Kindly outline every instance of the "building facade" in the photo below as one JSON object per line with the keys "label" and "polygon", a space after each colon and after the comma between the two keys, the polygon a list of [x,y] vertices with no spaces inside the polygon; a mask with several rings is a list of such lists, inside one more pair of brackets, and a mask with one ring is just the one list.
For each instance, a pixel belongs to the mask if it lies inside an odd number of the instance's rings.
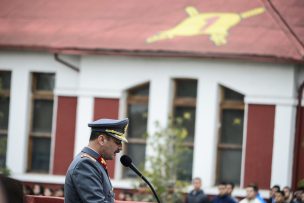
{"label": "building facade", "polygon": [[[186,155],[187,163],[181,166],[185,172],[179,177],[189,181],[194,177],[201,177],[206,188],[212,189],[219,181],[230,180],[243,187],[252,182],[258,183],[260,188],[267,189],[274,184],[291,185],[304,178],[304,164],[302,104],[298,105],[298,97],[301,93],[304,79],[303,68],[303,44],[296,20],[303,19],[303,14],[291,17],[283,8],[296,8],[278,0],[275,6],[269,1],[253,1],[242,3],[233,2],[234,8],[224,5],[219,1],[212,1],[206,5],[199,1],[190,7],[186,1],[182,1],[173,9],[169,1],[155,13],[149,10],[139,19],[133,16],[143,14],[140,9],[134,10],[133,4],[126,2],[121,8],[116,5],[87,5],[91,12],[81,12],[76,14],[69,10],[64,11],[58,8],[70,7],[67,3],[38,5],[39,9],[31,10],[28,4],[13,1],[2,8],[0,36],[1,119],[0,124],[1,141],[0,162],[2,167],[6,166],[11,170],[12,176],[24,181],[62,184],[68,165],[76,154],[88,143],[90,131],[87,124],[93,120],[101,118],[131,118],[128,134],[129,144],[124,146],[124,153],[129,154],[137,165],[146,164],[146,157],[154,153],[148,142],[157,130],[154,122],[159,122],[161,126],[166,126],[169,115],[187,117],[186,125],[189,135],[185,143],[191,151]],[[132,173],[121,166],[118,155],[110,164],[109,174],[116,188],[132,188]],[[201,25],[196,19],[200,19],[208,24],[199,28],[200,32],[188,25]],[[72,5],[74,9],[84,9],[83,4],[79,1]],[[108,19],[109,12],[117,9],[122,12]],[[201,11],[204,7],[213,17],[209,19]],[[218,25],[225,25],[227,29],[218,31]],[[71,19],[76,19],[79,24],[69,24]],[[281,10],[283,14],[278,16],[275,9]],[[13,12],[11,8],[19,8],[19,12]],[[172,8],[172,16],[165,18]],[[277,18],[286,16],[287,22]],[[144,6],[154,6],[151,1]],[[163,17],[166,21],[159,20],[155,17]],[[94,8],[103,9],[101,13]],[[78,19],[80,13],[83,19]],[[226,22],[221,19],[231,19]]]}
{"label": "building facade", "polygon": [[[145,144],[146,140],[134,139],[141,137],[136,131],[143,132],[147,131],[153,136],[156,120],[165,126],[169,115],[188,112],[193,118],[188,127],[193,133],[192,147],[193,151],[193,165],[189,164],[191,177],[198,176],[202,178],[206,186],[211,187],[218,181],[233,176],[233,180],[242,186],[253,181],[266,188],[273,184],[290,185],[292,180],[292,164],[293,164],[297,85],[302,79],[301,69],[294,65],[284,64],[252,63],[236,61],[224,61],[180,59],[98,56],[89,56],[68,58],[80,67],[79,73],[56,61],[51,54],[33,53],[1,52],[1,73],[9,71],[10,82],[8,112],[7,144],[6,163],[13,175],[30,180],[30,174],[39,173],[64,176],[67,168],[74,155],[88,143],[90,131],[87,125],[92,120],[104,117],[113,118],[130,117],[131,127],[130,147],[125,146],[127,152],[140,162],[145,157],[140,155],[152,153]],[[111,177],[116,180],[124,179],[123,169],[117,158],[110,168]],[[196,100],[188,105],[184,102],[175,102],[176,98],[191,91],[195,93],[187,96]],[[143,99],[131,99],[135,94],[144,95]]]}

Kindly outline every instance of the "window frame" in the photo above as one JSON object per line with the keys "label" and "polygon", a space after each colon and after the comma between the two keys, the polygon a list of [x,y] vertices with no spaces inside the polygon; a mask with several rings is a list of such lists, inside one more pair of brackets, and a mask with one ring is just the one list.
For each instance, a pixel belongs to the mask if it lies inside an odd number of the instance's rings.
{"label": "window frame", "polygon": [[[34,110],[35,102],[36,100],[53,101],[52,108],[53,109],[52,120],[53,121],[54,113],[54,103],[55,99],[54,97],[55,81],[54,84],[53,90],[45,91],[47,90],[41,90],[37,89],[37,75],[42,74],[54,74],[55,77],[55,73],[36,72],[32,72],[32,77],[31,96],[31,110],[29,126],[29,134],[28,153],[27,168],[27,172],[40,173],[50,173],[51,167],[50,169],[51,163],[51,158],[50,156],[49,164],[49,168],[47,172],[40,172],[32,169],[33,148],[33,145],[34,139],[49,139],[51,144],[49,145],[52,145],[52,135],[53,123],[52,121],[52,125],[51,130],[50,132],[33,132],[34,116]],[[52,146],[50,146],[50,150],[52,150]],[[51,153],[50,151],[50,155],[51,157]]]}
{"label": "window frame", "polygon": [[[197,88],[196,91],[196,96],[194,97],[181,97],[177,96],[177,92],[178,84],[176,84],[180,81],[196,81],[197,83],[196,89],[198,86],[198,81],[197,79],[181,78],[174,78],[173,81],[173,89],[172,108],[172,115],[174,119],[175,117],[176,108],[181,107],[190,107],[194,108],[195,116],[196,118],[197,99]],[[194,156],[194,150],[195,132],[195,123],[194,125],[194,130],[193,141],[185,141],[184,146],[188,147],[191,150]],[[194,160],[195,161],[193,158],[195,157],[192,157],[192,163],[194,164]],[[191,167],[193,171],[193,165]],[[192,172],[191,173],[193,176]]]}
{"label": "window frame", "polygon": [[[4,98],[9,100],[9,105],[10,107],[11,93],[12,71],[8,70],[0,70],[0,72],[6,72],[10,74],[10,80],[9,89],[3,89],[3,86],[0,90],[0,98]],[[8,125],[6,129],[2,128],[0,128],[0,134],[1,134],[6,137],[7,141],[8,139]],[[8,109],[8,120],[9,118],[9,113],[10,109]],[[6,144],[6,150],[7,148],[7,142]],[[9,126],[9,123],[8,124]],[[6,161],[6,158],[5,159]]]}
{"label": "window frame", "polygon": [[[191,81],[196,80],[198,83],[198,80],[194,79],[185,79],[177,78],[179,79],[174,79],[174,93],[173,98],[172,113],[173,119],[175,116],[175,111],[176,107],[193,107],[195,110],[196,113],[196,110],[197,94],[196,97],[177,97],[177,82],[180,81]],[[194,149],[194,141],[192,142],[187,141],[186,143],[185,141],[185,145]],[[195,131],[195,125],[194,127],[194,133]],[[194,136],[195,138],[195,135]]]}
{"label": "window frame", "polygon": [[[149,92],[147,97],[147,95],[132,95],[133,92],[139,89],[144,88],[148,88],[150,91],[150,83],[148,82],[133,87],[127,90],[126,107],[125,111],[127,116],[129,116],[128,113],[129,109],[129,105],[139,104],[146,105],[149,107]],[[129,149],[128,149],[132,144],[136,144],[145,145],[146,148],[147,142],[147,138],[133,138],[128,136],[128,146],[127,144],[124,148],[124,153],[127,153]],[[127,169],[125,168],[123,168],[122,175],[125,178],[133,178],[131,177],[127,177],[125,173]],[[148,125],[148,121],[147,124],[145,125]],[[148,111],[149,113],[149,108]]]}
{"label": "window frame", "polygon": [[[218,123],[219,121],[219,126],[217,134],[218,134],[217,139],[218,137],[217,145],[216,150],[217,148],[216,165],[216,172],[215,183],[217,184],[222,181],[220,178],[221,170],[220,172],[221,164],[222,151],[225,150],[240,150],[242,154],[240,155],[243,156],[243,143],[239,144],[225,144],[221,143],[222,134],[221,133],[222,129],[222,125],[223,115],[224,110],[243,110],[245,116],[245,106],[244,99],[241,101],[225,99],[225,89],[230,89],[221,85],[220,90],[220,103],[219,108],[220,106],[219,113],[219,118]],[[234,183],[238,185],[242,183]],[[243,131],[244,129],[244,123],[243,125]],[[236,92],[239,94],[241,93]],[[241,181],[241,176],[240,179]]]}

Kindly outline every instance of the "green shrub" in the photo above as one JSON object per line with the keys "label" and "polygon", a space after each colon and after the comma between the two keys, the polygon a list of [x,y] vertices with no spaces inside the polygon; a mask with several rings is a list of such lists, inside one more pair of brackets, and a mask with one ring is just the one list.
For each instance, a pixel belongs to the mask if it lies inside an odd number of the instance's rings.
{"label": "green shrub", "polygon": [[183,172],[181,167],[179,167],[181,162],[187,162],[187,160],[183,160],[185,154],[189,153],[188,147],[184,144],[186,139],[188,135],[188,131],[184,126],[184,121],[190,117],[187,113],[183,118],[179,118],[173,119],[171,116],[168,121],[168,125],[162,128],[158,122],[156,122],[156,131],[147,144],[147,148],[148,147],[153,150],[154,154],[147,157],[149,168],[150,169],[144,170],[144,174],[148,177],[158,194],[162,202],[170,203],[174,203],[183,202],[182,194],[189,183],[179,178]]}

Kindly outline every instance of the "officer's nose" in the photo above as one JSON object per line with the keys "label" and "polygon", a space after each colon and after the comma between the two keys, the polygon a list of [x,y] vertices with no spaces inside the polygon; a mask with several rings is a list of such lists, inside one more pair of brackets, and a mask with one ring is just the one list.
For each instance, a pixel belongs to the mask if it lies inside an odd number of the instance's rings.
{"label": "officer's nose", "polygon": [[122,148],[122,143],[118,144],[118,147],[120,151],[121,151],[123,147]]}

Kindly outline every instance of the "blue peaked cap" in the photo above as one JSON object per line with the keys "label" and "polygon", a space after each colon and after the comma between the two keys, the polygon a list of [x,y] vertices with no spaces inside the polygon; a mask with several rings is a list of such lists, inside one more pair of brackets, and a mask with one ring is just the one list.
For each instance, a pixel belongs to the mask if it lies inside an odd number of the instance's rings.
{"label": "blue peaked cap", "polygon": [[95,132],[99,132],[104,133],[124,142],[128,142],[126,138],[126,134],[129,122],[129,119],[127,118],[119,120],[113,119],[100,119],[89,123],[88,126],[92,128],[90,129]]}

